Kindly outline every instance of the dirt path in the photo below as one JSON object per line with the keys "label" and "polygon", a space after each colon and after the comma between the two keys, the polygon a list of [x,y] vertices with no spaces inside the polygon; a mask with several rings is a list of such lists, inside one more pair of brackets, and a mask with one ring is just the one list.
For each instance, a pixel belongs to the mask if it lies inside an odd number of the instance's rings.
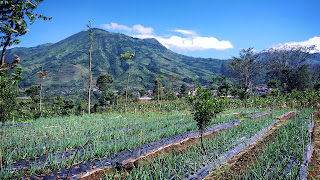
{"label": "dirt path", "polygon": [[204,177],[205,180],[218,179],[233,179],[234,177],[239,175],[241,171],[245,170],[247,166],[255,163],[257,158],[258,158],[259,153],[265,148],[266,144],[277,136],[281,128],[286,125],[286,120],[295,116],[296,116],[297,112],[292,112],[291,114],[285,115],[279,117],[277,118],[281,120],[275,124],[264,136],[254,143],[249,146],[244,150],[235,156],[234,156],[228,160],[228,162],[223,164],[219,167],[215,168],[211,174],[205,178]]}
{"label": "dirt path", "polygon": [[312,141],[314,146],[314,150],[311,158],[311,162],[308,167],[308,179],[320,179],[320,112],[316,112],[318,113],[315,113],[315,119],[316,121],[313,134],[312,137]]}

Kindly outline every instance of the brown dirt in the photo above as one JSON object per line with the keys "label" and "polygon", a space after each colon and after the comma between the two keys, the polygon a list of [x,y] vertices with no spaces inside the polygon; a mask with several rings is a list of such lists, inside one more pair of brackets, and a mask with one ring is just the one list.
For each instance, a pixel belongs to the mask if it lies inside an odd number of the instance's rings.
{"label": "brown dirt", "polygon": [[316,121],[314,129],[312,136],[312,141],[314,146],[314,150],[311,159],[311,161],[308,167],[308,179],[320,179],[320,110],[318,113],[317,111],[314,115]]}
{"label": "brown dirt", "polygon": [[[166,146],[151,152],[149,152],[146,154],[142,154],[140,158],[134,159],[128,159],[125,163],[121,163],[126,165],[117,168],[119,169],[117,170],[130,170],[135,166],[144,164],[151,161],[151,162],[157,160],[159,156],[160,157],[166,156],[174,152],[183,153],[186,149],[187,148],[199,142],[200,138],[189,138],[189,139],[174,143],[174,144]],[[102,170],[98,170],[90,172],[89,174],[80,178],[81,180],[92,179],[99,179],[103,178],[106,174],[112,173],[115,169],[105,169],[104,171]],[[207,135],[202,138],[207,139],[208,139],[213,137],[222,132],[230,128],[229,128]],[[118,173],[118,178],[115,179],[125,179],[126,175],[127,174],[123,174],[119,175]],[[232,127],[231,128],[235,128],[236,126]]]}
{"label": "brown dirt", "polygon": [[[213,170],[213,171],[210,175],[205,178],[206,180],[217,179],[233,179],[234,176],[238,176],[242,170],[243,171],[244,171],[246,167],[255,163],[258,156],[261,151],[266,148],[266,145],[278,135],[280,129],[286,124],[286,120],[295,116],[296,116],[297,112],[292,112],[291,114],[287,116],[283,116],[280,120],[280,121],[273,125],[273,127],[264,135],[257,141],[246,148],[246,149],[229,159],[227,163],[225,163],[214,169]],[[239,178],[241,178],[240,175]]]}

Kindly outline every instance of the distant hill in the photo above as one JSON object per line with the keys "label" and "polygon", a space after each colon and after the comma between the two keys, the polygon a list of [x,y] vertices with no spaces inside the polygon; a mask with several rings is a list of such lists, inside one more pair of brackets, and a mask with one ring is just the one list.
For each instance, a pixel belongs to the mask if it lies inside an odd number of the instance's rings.
{"label": "distant hill", "polygon": [[315,53],[311,59],[307,60],[307,63],[310,64],[320,64],[320,53]]}
{"label": "distant hill", "polygon": [[[112,33],[99,29],[93,29],[93,33],[94,41],[92,54],[93,72],[93,77],[94,81],[98,77],[100,73],[110,73],[115,79],[115,88],[122,89],[126,82],[128,63],[116,58],[127,51],[136,52],[136,57],[133,59],[131,71],[131,78],[130,82],[131,86],[137,88],[144,87],[148,89],[153,88],[153,84],[156,74],[162,74],[167,82],[170,82],[170,76],[175,75],[182,75],[184,81],[190,83],[191,79],[195,79],[199,82],[204,83],[212,77],[224,71],[224,67],[227,61],[217,59],[188,57],[171,51],[158,42],[156,39],[140,39],[131,37],[117,33]],[[88,87],[89,75],[88,65],[89,60],[88,53],[90,42],[88,31],[82,31],[59,42],[52,44],[49,43],[29,48],[20,47],[9,49],[6,54],[6,59],[12,59],[15,54],[21,57],[21,61],[20,65],[23,69],[23,78],[20,87],[25,88],[35,84],[39,84],[39,79],[37,73],[43,66],[43,70],[49,72],[44,84],[47,93],[60,94],[73,94],[82,90]]]}

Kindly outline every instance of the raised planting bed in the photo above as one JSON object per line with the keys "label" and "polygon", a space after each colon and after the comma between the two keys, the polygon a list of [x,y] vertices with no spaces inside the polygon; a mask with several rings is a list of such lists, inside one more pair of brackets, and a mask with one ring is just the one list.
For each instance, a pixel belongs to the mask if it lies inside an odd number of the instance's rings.
{"label": "raised planting bed", "polygon": [[246,120],[236,127],[230,128],[218,133],[212,138],[208,138],[204,140],[204,146],[206,147],[208,154],[204,154],[201,148],[199,141],[191,146],[181,146],[184,148],[178,148],[180,145],[169,152],[163,153],[163,156],[157,156],[138,165],[132,167],[132,169],[127,169],[115,170],[112,172],[107,172],[104,174],[106,178],[115,179],[125,176],[125,179],[199,179],[208,175],[212,167],[218,166],[235,154],[251,144],[270,129],[273,125],[275,123],[279,121],[268,117],[266,117],[259,120]]}
{"label": "raised planting bed", "polygon": [[[78,150],[78,156],[88,158],[94,158],[96,154],[96,149],[101,150],[105,152],[110,152],[114,151],[114,146],[119,146],[123,147],[130,142],[135,142],[139,138],[139,134],[133,134],[129,135],[126,130],[126,138],[124,138],[122,129],[117,130],[118,136],[111,136],[114,137],[119,137],[116,139],[110,139],[106,141],[98,141],[92,144],[83,146],[78,149],[72,149],[65,151],[61,152],[51,153],[49,155],[45,155],[39,156],[35,158],[26,159],[22,159],[11,163],[5,166],[5,169],[9,169],[12,171],[27,170],[31,168],[36,169],[40,169],[54,164],[57,165],[61,163],[67,163],[76,153]],[[183,124],[175,124],[175,126],[170,126],[162,127],[160,126],[161,129],[156,129],[156,131],[149,131],[148,127],[146,127],[144,132],[147,137],[153,137],[157,134],[161,134],[159,133],[169,131],[172,129],[177,129],[181,128],[182,130],[186,128],[190,128],[191,126],[195,126],[195,123],[191,123]],[[40,148],[44,147],[45,148],[49,147],[54,146],[54,143],[60,143],[59,142],[50,142],[50,144],[42,144],[31,148],[36,149],[35,147]],[[113,130],[107,133],[115,133]],[[89,140],[90,140],[90,137],[83,137]],[[143,128],[139,127],[139,130]]]}
{"label": "raised planting bed", "polygon": [[19,127],[26,126],[30,126],[30,123],[19,123],[15,124],[7,124],[2,126],[8,128],[13,127]]}
{"label": "raised planting bed", "polygon": [[[15,162],[11,161],[9,165],[2,171],[0,175],[5,175],[8,179],[25,174],[43,173],[58,169],[69,166],[71,164],[81,162],[90,159],[99,159],[110,155],[110,153],[115,153],[120,151],[129,150],[139,146],[140,133],[143,129],[143,135],[141,141],[142,144],[155,141],[165,137],[169,137],[196,129],[196,125],[193,120],[184,118],[183,120],[168,119],[164,124],[158,123],[156,126],[153,122],[148,125],[144,125],[142,124],[138,126],[137,130],[133,130],[127,131],[117,130],[118,134],[110,133],[106,133],[109,139],[104,138],[105,141],[101,140],[102,134],[95,135],[95,138],[90,141],[88,145],[84,146],[86,143],[86,139],[79,143],[80,147],[74,162],[72,160],[76,153],[77,149],[70,149],[66,151],[56,151],[56,146],[61,144],[55,144],[56,141],[50,142],[48,157],[46,153],[47,146],[44,146],[44,149],[41,149],[44,155],[32,158],[21,159]],[[233,116],[226,116],[224,117],[216,118],[211,123],[211,125],[230,121],[236,118]],[[29,156],[36,152],[33,147],[22,150],[26,151],[25,155]],[[13,151],[5,151],[9,156],[12,156]],[[23,169],[23,172],[16,172]],[[13,159],[10,157],[5,158]],[[20,155],[23,155],[22,151]]]}
{"label": "raised planting bed", "polygon": [[54,126],[46,120],[41,121],[36,123],[31,127],[26,128],[26,127],[5,128],[2,130],[3,138],[1,146],[4,164],[22,159],[33,158],[46,154],[47,149],[42,148],[49,146],[49,154],[52,153],[59,152],[83,146],[88,140],[93,141],[99,141],[101,142],[119,138],[125,135],[129,136],[133,134],[139,134],[141,129],[159,129],[178,124],[183,124],[192,122],[194,121],[190,118],[181,117],[181,115],[162,115],[158,116],[151,113],[151,116],[144,115],[144,116],[121,117],[117,116],[113,116],[103,119],[95,119],[91,120],[86,118],[79,117],[79,119],[69,118],[62,119],[61,121]]}
{"label": "raised planting bed", "polygon": [[320,111],[315,111],[314,114],[315,123],[314,130],[312,134],[312,138],[313,150],[312,156],[310,158],[311,162],[309,164],[307,168],[308,179],[320,179]]}
{"label": "raised planting bed", "polygon": [[[74,165],[70,168],[62,168],[61,170],[52,172],[41,176],[31,177],[30,179],[42,179],[69,178],[71,179],[86,178],[89,176],[96,176],[93,174],[101,174],[105,170],[112,171],[113,169],[124,168],[133,168],[134,163],[142,159],[160,152],[174,145],[184,143],[192,139],[199,138],[199,131],[193,131],[166,138],[153,142],[144,144],[139,147],[125,151],[113,154],[110,154],[107,158],[103,158],[99,160],[87,161]],[[226,123],[210,126],[207,130],[204,135],[208,136],[219,131],[238,125],[242,120],[238,119]]]}
{"label": "raised planting bed", "polygon": [[275,113],[274,112],[270,110],[270,111],[262,113],[257,114],[252,116],[247,116],[247,118],[252,119],[259,119],[259,118],[267,116],[273,114],[271,113]]}
{"label": "raised planting bed", "polygon": [[292,118],[296,116],[297,115],[297,111],[291,111],[289,112],[288,112],[282,115],[277,117],[277,119],[282,120],[287,120]]}
{"label": "raised planting bed", "polygon": [[207,179],[250,179],[300,179],[300,168],[303,163],[303,155],[308,142],[308,133],[312,123],[310,116],[312,109],[305,109],[300,112],[298,117],[285,121],[286,123],[277,128],[267,136],[261,139],[257,144],[231,159],[225,164],[219,168],[216,169]]}

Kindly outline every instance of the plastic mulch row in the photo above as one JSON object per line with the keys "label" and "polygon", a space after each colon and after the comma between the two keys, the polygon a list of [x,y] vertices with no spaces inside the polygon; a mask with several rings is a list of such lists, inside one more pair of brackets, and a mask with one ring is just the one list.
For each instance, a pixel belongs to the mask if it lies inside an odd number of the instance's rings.
{"label": "plastic mulch row", "polygon": [[[107,158],[103,158],[99,160],[88,161],[73,165],[70,170],[68,178],[71,179],[75,179],[82,178],[88,176],[96,171],[101,171],[104,169],[110,169],[118,167],[123,166],[133,160],[137,160],[141,157],[145,157],[146,155],[150,154],[150,152],[154,153],[158,150],[162,149],[165,146],[169,146],[171,145],[189,138],[198,138],[200,133],[197,129],[193,131],[184,133],[167,138],[160,139],[154,142],[143,144],[140,149],[139,147],[129,150],[124,151],[109,155]],[[42,175],[37,176],[28,178],[29,179],[46,179],[67,178],[68,173],[70,168],[63,168],[58,171],[55,171],[42,176]],[[239,119],[231,121],[225,123],[211,126],[208,128],[205,134],[209,134],[238,125],[242,120]]]}

